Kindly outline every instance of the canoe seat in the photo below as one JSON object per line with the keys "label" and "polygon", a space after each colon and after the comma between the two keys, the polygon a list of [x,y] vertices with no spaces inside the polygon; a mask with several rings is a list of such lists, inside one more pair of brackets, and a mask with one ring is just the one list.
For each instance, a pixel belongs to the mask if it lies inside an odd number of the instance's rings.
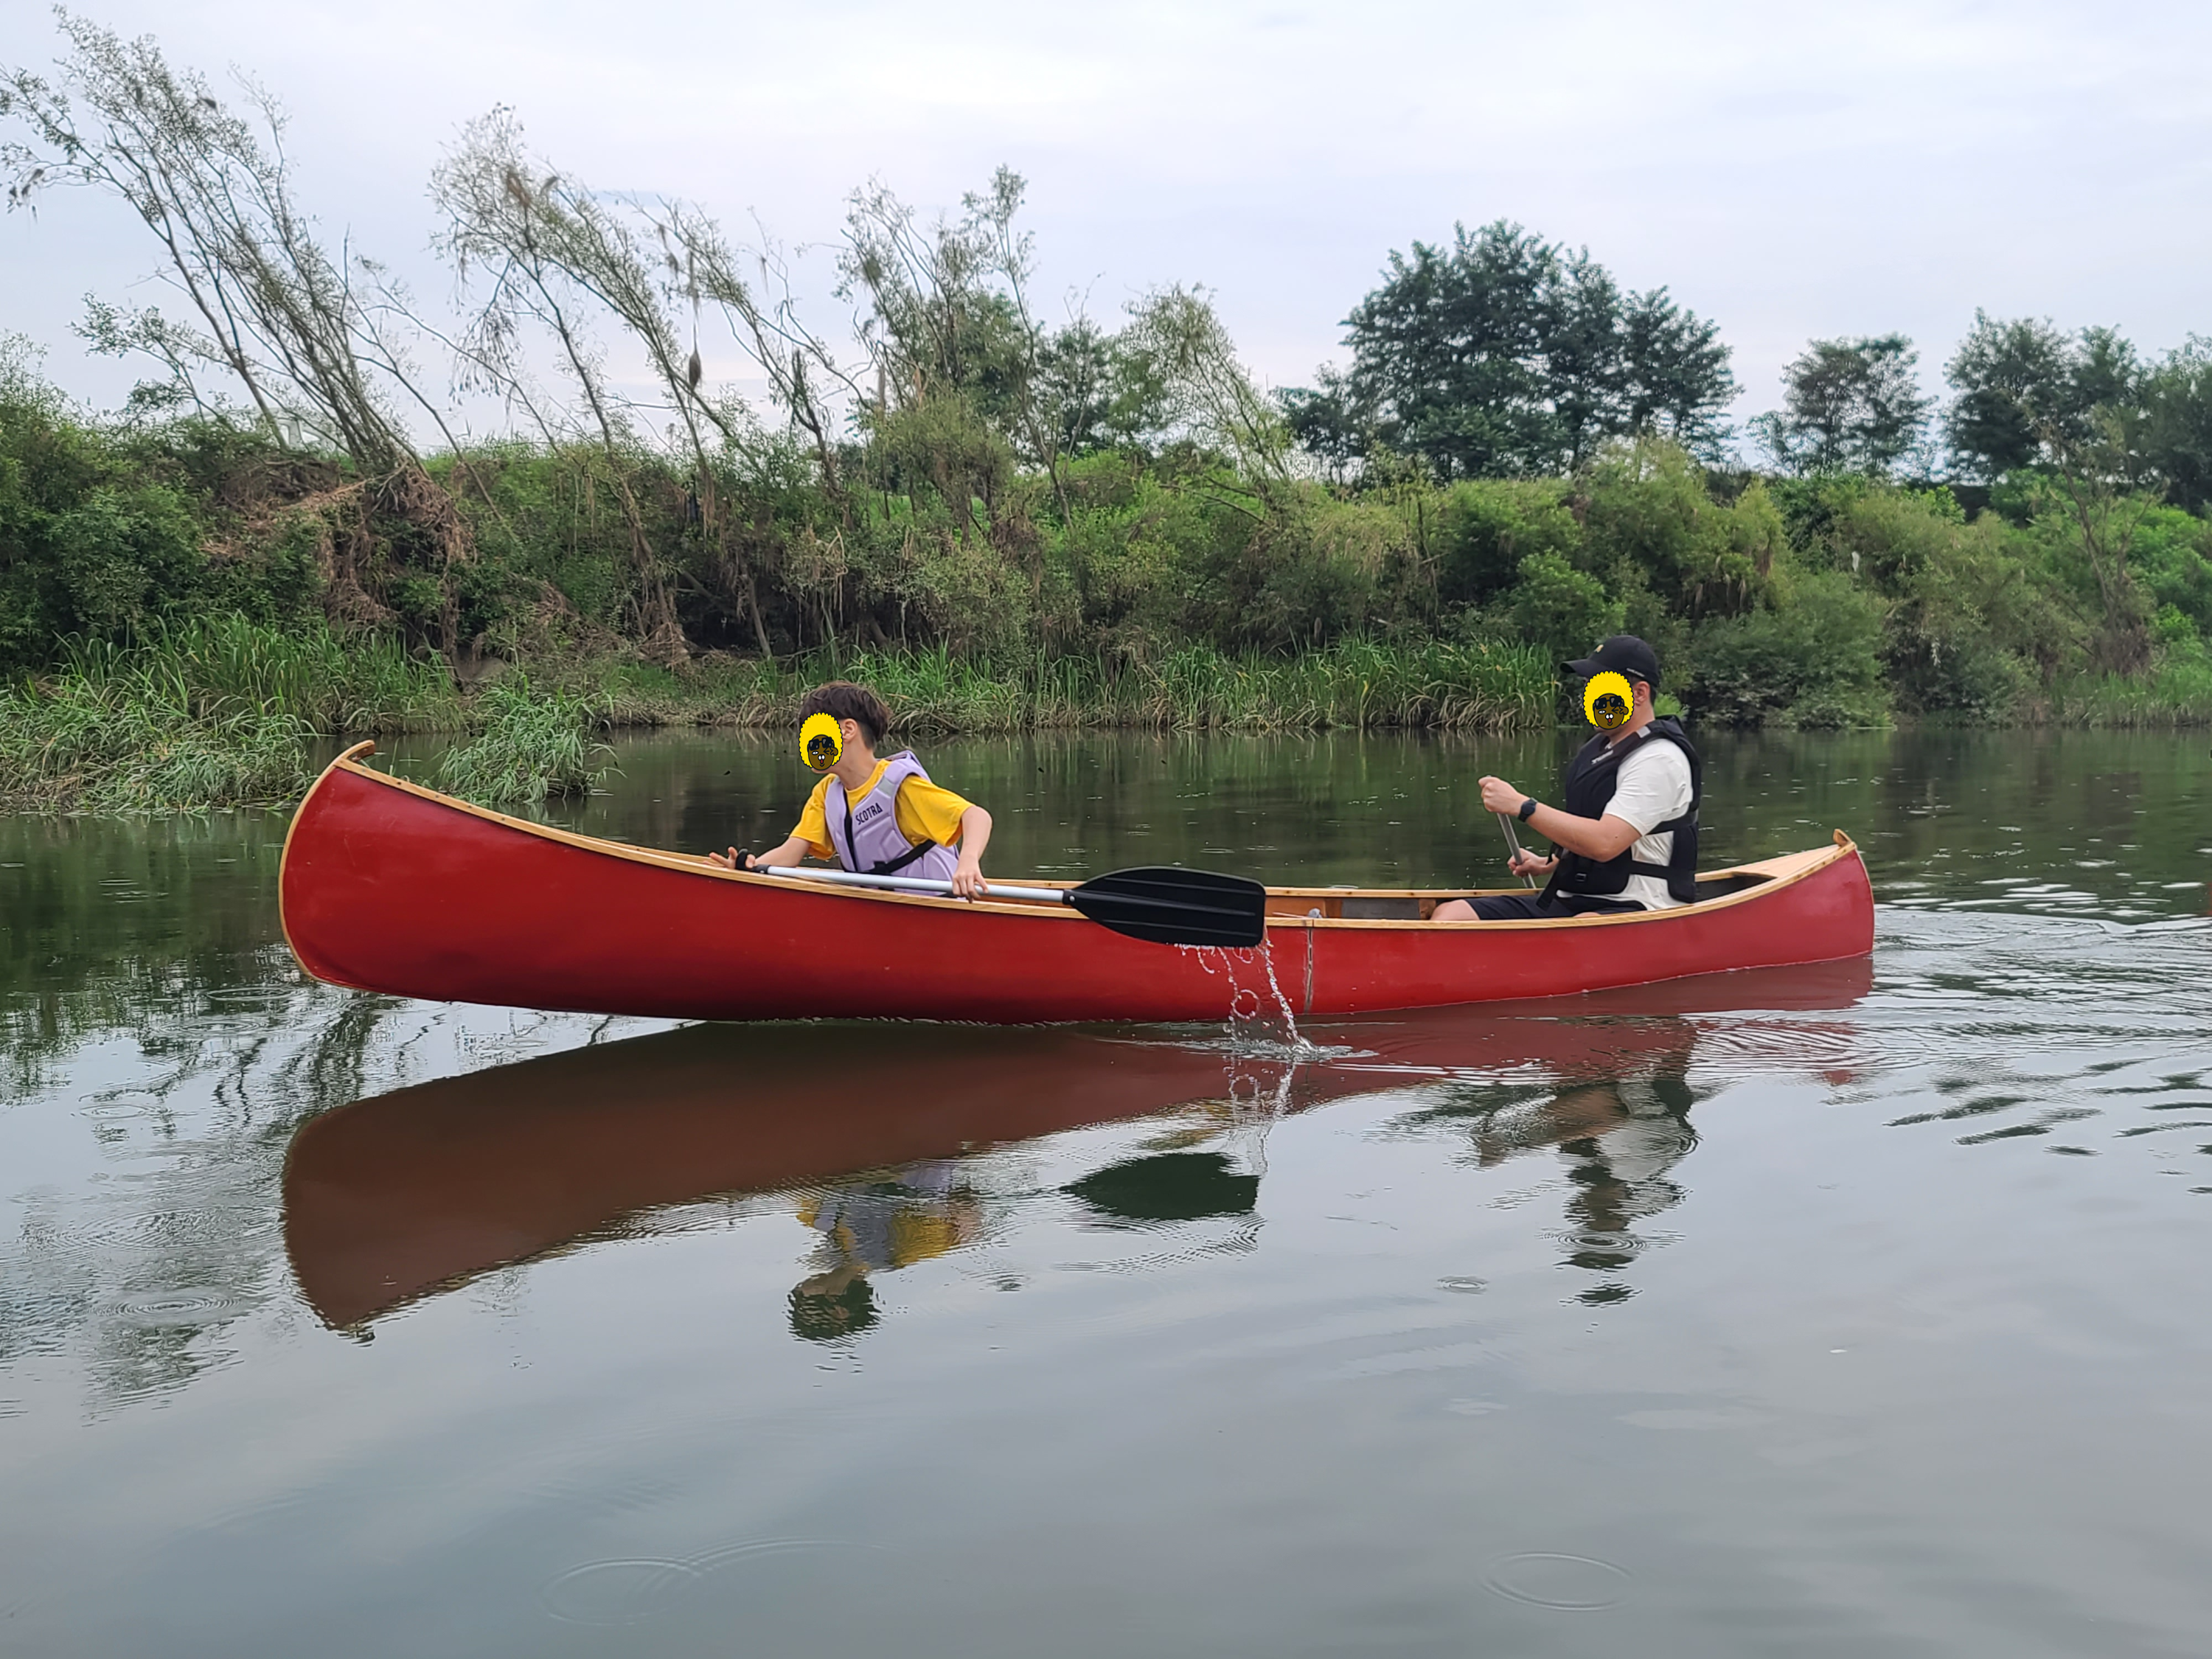
{"label": "canoe seat", "polygon": [[1340,915],[1347,920],[1423,921],[1426,916],[1426,908],[1419,896],[1346,896],[1341,902]]}

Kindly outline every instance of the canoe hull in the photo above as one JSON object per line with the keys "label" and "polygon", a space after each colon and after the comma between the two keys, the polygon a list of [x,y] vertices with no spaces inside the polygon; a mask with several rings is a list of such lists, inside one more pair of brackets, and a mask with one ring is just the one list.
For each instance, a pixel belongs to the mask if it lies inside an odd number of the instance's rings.
{"label": "canoe hull", "polygon": [[369,769],[362,746],[327,768],[297,812],[286,846],[280,888],[286,936],[306,971],[329,982],[392,995],[560,1010],[691,1018],[891,1018],[1007,1023],[1214,1020],[1284,1003],[1300,1014],[1332,1015],[1565,994],[1724,970],[1849,959],[1872,949],[1872,903],[1864,867],[1850,842],[1746,869],[1772,877],[1763,886],[1676,912],[1538,923],[1444,924],[1334,918],[1343,896],[1276,889],[1266,945],[1249,951],[1166,947],[1114,934],[1061,908],[957,902],[797,883],[714,869],[698,860],[605,842],[483,811]]}

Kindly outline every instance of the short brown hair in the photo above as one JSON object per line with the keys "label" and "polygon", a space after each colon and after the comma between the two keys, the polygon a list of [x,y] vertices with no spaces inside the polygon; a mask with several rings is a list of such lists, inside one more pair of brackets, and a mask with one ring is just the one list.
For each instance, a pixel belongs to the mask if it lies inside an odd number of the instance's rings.
{"label": "short brown hair", "polygon": [[848,681],[828,682],[807,694],[799,712],[801,722],[814,714],[826,714],[836,720],[852,720],[864,730],[871,750],[881,744],[891,724],[891,713],[883,699],[870,689]]}

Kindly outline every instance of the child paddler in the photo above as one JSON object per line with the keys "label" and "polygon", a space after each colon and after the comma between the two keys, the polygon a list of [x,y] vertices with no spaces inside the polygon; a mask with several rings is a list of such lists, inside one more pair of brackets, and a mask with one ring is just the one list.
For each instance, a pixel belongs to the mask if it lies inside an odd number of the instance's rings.
{"label": "child paddler", "polygon": [[890,726],[890,708],[872,690],[848,682],[834,680],[811,691],[801,707],[801,750],[807,764],[826,774],[812,790],[793,833],[782,844],[757,857],[732,848],[708,858],[727,869],[799,866],[807,856],[835,861],[848,871],[945,880],[961,897],[981,897],[986,884],[980,864],[993,828],[989,812],[933,782],[910,750],[878,759],[874,752]]}

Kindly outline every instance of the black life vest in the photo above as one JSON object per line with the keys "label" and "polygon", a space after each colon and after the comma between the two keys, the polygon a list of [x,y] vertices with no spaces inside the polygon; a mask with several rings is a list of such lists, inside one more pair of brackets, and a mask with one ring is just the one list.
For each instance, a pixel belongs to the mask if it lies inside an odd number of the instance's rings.
{"label": "black life vest", "polygon": [[1692,796],[1684,814],[1655,826],[1650,834],[1672,833],[1670,862],[1663,866],[1638,861],[1633,845],[1612,860],[1601,861],[1562,848],[1556,868],[1541,896],[1547,901],[1559,893],[1597,896],[1621,895],[1631,875],[1664,879],[1671,896],[1682,903],[1694,902],[1702,776],[1701,760],[1676,719],[1656,718],[1636,735],[1613,744],[1604,732],[1594,736],[1571,761],[1565,778],[1564,811],[1592,820],[1601,818],[1617,787],[1620,765],[1640,744],[1655,740],[1673,742],[1685,753],[1690,768]]}

